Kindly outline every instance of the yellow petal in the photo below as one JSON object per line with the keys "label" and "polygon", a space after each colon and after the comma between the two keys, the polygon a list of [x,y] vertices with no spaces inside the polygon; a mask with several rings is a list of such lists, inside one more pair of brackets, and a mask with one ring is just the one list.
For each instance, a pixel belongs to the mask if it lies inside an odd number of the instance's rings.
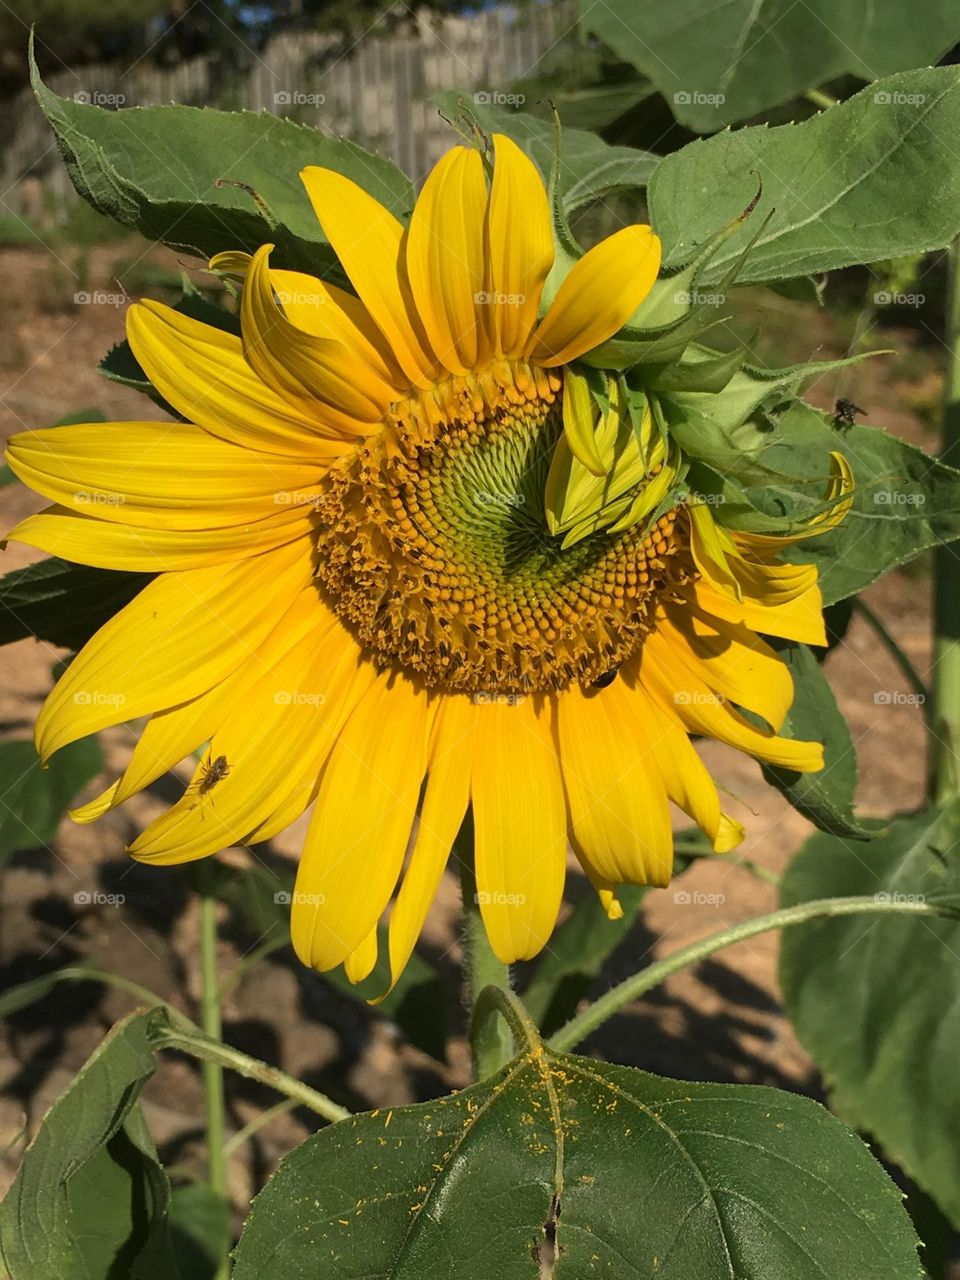
{"label": "yellow petal", "polygon": [[584,848],[577,841],[575,833],[571,833],[570,842],[576,857],[598,897],[602,909],[610,922],[622,919],[624,914],[622,904],[616,894],[616,885],[601,873],[593,863]]}
{"label": "yellow petal", "polygon": [[557,714],[563,776],[576,840],[600,875],[613,884],[625,883],[663,885],[669,881],[674,855],[666,789],[657,762],[657,753],[637,712],[636,700],[621,680],[605,689],[586,692],[576,683],[557,698]]}
{"label": "yellow petal", "polygon": [[721,593],[731,596],[738,602],[754,602],[768,607],[786,604],[807,592],[816,584],[818,573],[815,565],[782,564],[775,561],[775,551],[766,543],[760,544],[763,549],[759,555],[752,555],[750,549],[754,535],[732,534],[718,524],[706,504],[698,503],[688,508],[690,514],[691,550],[698,569],[705,579]]}
{"label": "yellow petal", "polygon": [[70,425],[21,433],[10,439],[6,456],[13,471],[29,486],[65,508],[112,522],[173,530],[212,529],[260,519],[292,505],[291,495],[309,500],[325,470],[317,464],[274,456],[229,444],[195,425],[170,422],[119,423]]}
{"label": "yellow petal", "polygon": [[482,916],[494,952],[505,964],[535,956],[547,942],[555,924],[565,877],[566,845],[566,810],[556,745],[551,729],[549,703],[527,698],[517,705],[497,700],[478,706],[474,734],[474,761],[472,775],[472,800],[475,829],[476,878]]}
{"label": "yellow petal", "polygon": [[734,623],[742,622],[753,631],[821,646],[827,643],[820,588],[815,584],[799,595],[783,603],[766,605],[753,600],[735,601],[722,594],[701,577],[694,585],[693,589],[698,603],[707,613]]}
{"label": "yellow petal", "polygon": [[[390,350],[359,299],[334,285],[304,273],[270,268],[270,279],[274,295],[289,320],[300,329],[312,335],[342,343],[354,351],[380,377],[396,386],[398,395],[409,390],[409,383],[402,375]],[[223,253],[210,260],[211,269],[227,270],[245,280],[254,258],[251,254]]]}
{"label": "yellow petal", "polygon": [[158,712],[151,717],[138,739],[128,766],[118,780],[98,798],[70,812],[72,819],[80,824],[94,821],[158,779],[210,739],[224,717],[237,688],[237,672],[212,689],[178,706]]}
{"label": "yellow petal", "polygon": [[395,985],[411,955],[436,892],[452,847],[469,803],[473,729],[476,707],[465,695],[440,698],[430,746],[426,789],[413,849],[389,921],[390,990]]}
{"label": "yellow petal", "polygon": [[377,927],[374,926],[360,945],[345,958],[344,965],[345,971],[348,978],[352,983],[359,983],[364,981],[374,969],[378,956],[378,942]]}
{"label": "yellow petal", "polygon": [[80,564],[133,571],[155,572],[203,567],[245,558],[309,535],[314,525],[311,506],[280,506],[276,515],[245,524],[210,530],[171,530],[120,524],[55,507],[22,521],[7,537]]}
{"label": "yellow petal", "polygon": [[431,386],[437,370],[437,362],[425,338],[418,330],[401,250],[405,231],[398,219],[358,185],[335,171],[311,165],[301,171],[301,177],[316,214],[328,239],[353,286],[410,381],[417,386]]}
{"label": "yellow petal", "polygon": [[[269,820],[304,780],[315,780],[343,724],[376,675],[372,665],[362,661],[355,642],[337,618],[315,600],[302,603],[290,624],[291,637],[263,655],[265,670],[259,664],[210,741],[210,747],[181,800],[147,828],[129,849],[141,861],[167,864],[198,858],[241,841]],[[224,758],[229,772],[205,795],[203,781],[210,761]]]}
{"label": "yellow petal", "polygon": [[321,401],[324,415],[348,433],[361,433],[365,427],[379,422],[390,402],[396,397],[396,389],[368,365],[357,347],[306,332],[288,319],[274,297],[269,264],[270,245],[265,245],[253,255],[241,298],[241,317],[244,357],[259,376],[281,396]]}
{"label": "yellow petal", "polygon": [[482,159],[475,149],[458,146],[450,149],[437,163],[425,181],[413,213],[406,242],[406,265],[411,291],[429,342],[445,369],[460,375],[474,368],[489,347],[485,327],[489,320],[485,288],[484,225],[487,197]]}
{"label": "yellow petal", "polygon": [[488,210],[488,233],[492,331],[495,354],[509,357],[521,354],[535,324],[544,282],[553,263],[554,249],[549,205],[542,180],[534,164],[512,140],[502,134],[493,134],[495,161]]}
{"label": "yellow petal", "polygon": [[667,714],[673,714],[691,732],[715,738],[772,764],[800,772],[813,772],[823,768],[823,747],[821,743],[797,741],[780,737],[755,727],[736,711],[689,668],[675,658],[669,641],[657,631],[645,638],[641,661],[640,676],[645,688]]}
{"label": "yellow petal", "polygon": [[701,502],[694,502],[688,508],[690,525],[691,549],[696,565],[701,575],[739,600],[743,599],[742,587],[731,565],[731,556],[735,556],[735,546],[729,533],[716,521],[707,505]]}
{"label": "yellow petal", "polygon": [[656,280],[660,263],[660,240],[647,225],[624,227],[595,246],[576,262],[562,283],[546,315],[528,343],[527,354],[532,363],[550,367],[568,363],[590,351],[618,331],[637,308]]}
{"label": "yellow petal", "polygon": [[660,628],[676,659],[695,672],[715,691],[726,699],[763,717],[774,730],[780,730],[793,699],[793,682],[786,664],[769,646],[745,626],[710,617],[688,602],[665,606],[666,619],[661,623]]}
{"label": "yellow petal", "polygon": [[636,700],[638,712],[644,724],[670,799],[690,817],[710,839],[716,852],[725,852],[742,838],[742,828],[722,813],[717,788],[681,724],[673,715],[666,714],[656,701],[651,698],[641,683],[632,690],[631,696]]}
{"label": "yellow petal", "polygon": [[381,915],[398,880],[412,828],[425,767],[432,711],[425,693],[403,678],[384,673],[367,693],[341,731],[325,768],[299,867],[292,916],[292,944],[303,963],[324,971],[338,965],[363,943]]}
{"label": "yellow petal", "polygon": [[96,633],[70,665],[47,698],[36,723],[36,744],[43,760],[65,744],[111,725],[184,702],[212,688],[252,655],[312,577],[313,566],[308,544],[297,543],[233,564],[160,575]]}
{"label": "yellow petal", "polygon": [[240,337],[187,317],[158,302],[146,300],[127,309],[126,334],[134,355],[155,388],[181,415],[224,440],[265,452],[319,461],[336,457],[350,447],[333,425],[323,419],[319,406],[312,406],[280,396],[258,377],[244,359]]}

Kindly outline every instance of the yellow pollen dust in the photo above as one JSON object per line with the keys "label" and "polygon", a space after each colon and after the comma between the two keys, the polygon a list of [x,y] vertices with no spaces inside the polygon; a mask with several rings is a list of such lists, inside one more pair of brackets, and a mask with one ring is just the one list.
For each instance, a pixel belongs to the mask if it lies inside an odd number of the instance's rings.
{"label": "yellow pollen dust", "polygon": [[647,530],[639,527],[616,534],[601,530],[564,551],[547,528],[543,494],[552,452],[562,431],[562,374],[505,362],[482,376],[450,380],[434,392],[396,405],[383,430],[329,472],[320,506],[317,576],[339,615],[381,666],[397,665],[432,688],[450,692],[514,694],[561,689],[576,681],[588,686],[600,680],[636,651],[652,624],[657,600],[686,582],[692,572],[677,509],[666,512]]}

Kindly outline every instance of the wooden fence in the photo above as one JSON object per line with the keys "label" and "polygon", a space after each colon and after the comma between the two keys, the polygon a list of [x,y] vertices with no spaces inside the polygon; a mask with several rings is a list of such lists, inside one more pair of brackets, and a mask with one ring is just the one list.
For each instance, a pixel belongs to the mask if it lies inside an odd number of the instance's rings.
{"label": "wooden fence", "polygon": [[[85,66],[51,75],[47,82],[59,94],[119,109],[172,102],[269,111],[311,123],[333,136],[345,135],[389,157],[417,180],[452,140],[431,99],[450,88],[517,106],[518,82],[536,72],[546,56],[575,29],[575,9],[569,0],[523,0],[519,7],[494,7],[470,16],[421,16],[413,29],[379,36],[375,26],[348,49],[330,35],[311,32],[280,32],[260,52],[246,51],[247,70],[226,81],[209,55],[168,67],[158,67],[145,57],[126,67],[117,63]],[[23,91],[0,111],[0,212],[42,226],[61,219],[76,197],[57,152],[53,136],[28,89]]]}

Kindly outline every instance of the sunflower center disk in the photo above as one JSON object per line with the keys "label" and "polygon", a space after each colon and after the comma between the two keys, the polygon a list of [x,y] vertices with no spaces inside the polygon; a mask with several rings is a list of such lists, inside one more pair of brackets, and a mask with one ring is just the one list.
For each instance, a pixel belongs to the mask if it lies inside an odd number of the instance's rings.
{"label": "sunflower center disk", "polygon": [[515,366],[479,378],[452,381],[431,396],[399,405],[381,435],[371,438],[349,462],[331,472],[322,504],[317,575],[341,617],[382,665],[397,664],[432,688],[476,694],[517,694],[594,683],[635,651],[652,624],[656,599],[688,576],[675,511],[667,512],[651,529],[595,533],[565,551],[547,529],[543,494],[551,457],[562,430],[560,380],[556,374]]}

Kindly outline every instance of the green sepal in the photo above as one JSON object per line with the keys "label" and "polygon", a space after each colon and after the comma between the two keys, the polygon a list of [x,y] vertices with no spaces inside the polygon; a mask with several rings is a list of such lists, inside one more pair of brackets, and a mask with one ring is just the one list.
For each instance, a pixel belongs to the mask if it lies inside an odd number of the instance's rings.
{"label": "green sepal", "polygon": [[539,308],[541,315],[546,313],[561,284],[573,266],[585,253],[571,230],[564,203],[561,180],[562,168],[562,131],[559,116],[554,110],[554,147],[547,187],[554,244],[554,260],[543,286]]}
{"label": "green sepal", "polygon": [[625,369],[641,364],[668,364],[680,359],[690,342],[730,316],[720,316],[717,309],[725,303],[724,290],[731,286],[769,220],[769,214],[725,274],[715,292],[701,293],[696,285],[700,275],[724,241],[736,231],[751,214],[760,196],[759,192],[743,212],[714,234],[691,262],[676,273],[659,277],[639,308],[618,333],[582,358],[584,362],[604,368]]}
{"label": "green sepal", "polygon": [[689,392],[717,395],[723,392],[736,372],[745,365],[749,351],[755,347],[758,331],[754,330],[749,339],[739,339],[733,350],[726,353],[719,353],[698,344],[690,343],[680,361],[644,370],[646,386],[652,391]]}

